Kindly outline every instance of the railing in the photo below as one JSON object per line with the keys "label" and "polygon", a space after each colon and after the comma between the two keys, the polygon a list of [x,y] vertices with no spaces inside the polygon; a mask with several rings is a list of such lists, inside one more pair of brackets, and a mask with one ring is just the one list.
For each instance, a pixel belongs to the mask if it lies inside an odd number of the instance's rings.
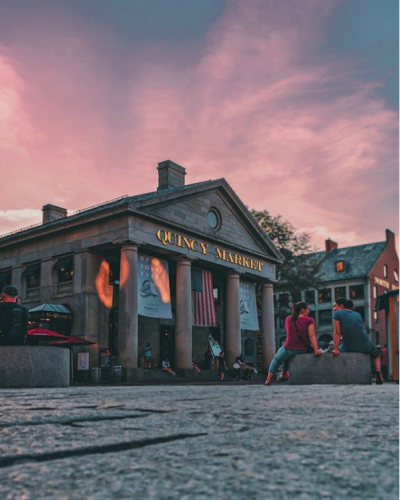
{"label": "railing", "polygon": [[130,197],[127,195],[123,195],[123,196],[95,205],[82,209],[71,212],[67,216],[44,223],[38,223],[19,229],[15,230],[11,232],[0,235],[0,240],[4,238],[9,237],[13,235],[39,227],[60,221],[79,214],[85,212],[104,206],[121,201],[124,199],[128,199]]}

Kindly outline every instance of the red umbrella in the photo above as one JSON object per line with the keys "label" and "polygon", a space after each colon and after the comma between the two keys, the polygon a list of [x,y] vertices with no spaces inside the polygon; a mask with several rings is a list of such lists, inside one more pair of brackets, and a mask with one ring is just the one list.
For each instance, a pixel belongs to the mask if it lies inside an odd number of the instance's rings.
{"label": "red umbrella", "polygon": [[52,338],[63,339],[69,338],[68,337],[64,335],[51,330],[39,327],[35,328],[32,328],[27,331],[28,336],[37,338],[42,336],[42,340],[48,340]]}
{"label": "red umbrella", "polygon": [[54,341],[49,344],[51,346],[66,346],[64,347],[76,346],[91,345],[95,343],[85,338],[83,338],[76,336],[71,335],[69,336],[63,336],[64,338]]}

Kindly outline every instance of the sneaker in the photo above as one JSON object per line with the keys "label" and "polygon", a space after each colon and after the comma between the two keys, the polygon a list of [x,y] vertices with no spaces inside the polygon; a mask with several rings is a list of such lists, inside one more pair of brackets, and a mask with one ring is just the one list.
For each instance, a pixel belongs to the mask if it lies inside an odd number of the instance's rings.
{"label": "sneaker", "polygon": [[380,371],[376,371],[376,385],[382,385],[383,383],[383,379],[382,375]]}

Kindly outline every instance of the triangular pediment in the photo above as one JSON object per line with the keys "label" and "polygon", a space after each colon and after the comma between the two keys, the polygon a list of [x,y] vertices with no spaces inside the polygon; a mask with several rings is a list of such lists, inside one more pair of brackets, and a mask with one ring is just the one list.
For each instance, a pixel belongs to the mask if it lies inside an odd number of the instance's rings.
{"label": "triangular pediment", "polygon": [[[282,260],[282,256],[266,234],[261,229],[248,210],[224,179],[187,186],[182,189],[162,192],[153,197],[135,202],[135,208],[152,215],[161,217],[172,223],[218,240],[222,243],[232,245],[238,249],[267,254],[269,258],[278,262]],[[218,221],[217,228],[211,227],[209,217],[210,210],[216,214]],[[211,218],[211,223],[216,221]]]}

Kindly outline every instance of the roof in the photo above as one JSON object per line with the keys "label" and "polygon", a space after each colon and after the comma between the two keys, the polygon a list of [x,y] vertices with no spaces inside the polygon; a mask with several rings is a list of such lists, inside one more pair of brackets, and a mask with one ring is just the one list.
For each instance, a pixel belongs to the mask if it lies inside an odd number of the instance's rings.
{"label": "roof", "polygon": [[249,225],[258,235],[272,254],[269,257],[277,262],[283,262],[284,258],[278,249],[264,230],[258,224],[248,209],[223,177],[215,180],[209,180],[190,184],[141,194],[132,196],[125,196],[94,206],[73,213],[55,220],[39,224],[0,236],[0,243],[5,243],[17,237],[33,236],[40,233],[44,230],[60,227],[67,223],[73,222],[103,213],[114,211],[124,208],[146,212],[146,207],[150,205],[172,197],[178,197],[182,195],[214,188],[223,188],[229,195],[246,219]]}
{"label": "roof", "polygon": [[[347,280],[359,278],[365,278],[388,243],[385,241],[382,242],[372,243],[335,249],[327,253],[324,251],[309,254],[309,257],[319,261],[319,265],[318,282],[327,282]],[[339,261],[344,261],[344,271],[337,273],[335,264]]]}

